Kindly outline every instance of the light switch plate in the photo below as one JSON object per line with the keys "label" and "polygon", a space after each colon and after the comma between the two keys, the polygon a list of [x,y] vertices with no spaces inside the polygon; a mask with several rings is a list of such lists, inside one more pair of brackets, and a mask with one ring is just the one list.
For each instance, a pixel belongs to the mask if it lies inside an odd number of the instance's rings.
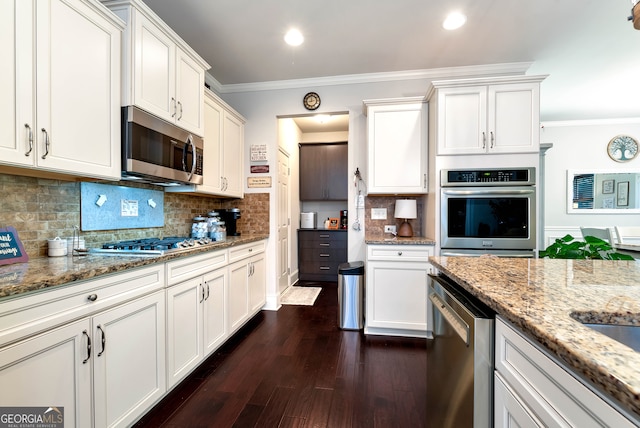
{"label": "light switch plate", "polygon": [[371,211],[371,216],[372,220],[386,220],[387,218],[387,209],[385,208],[372,208]]}

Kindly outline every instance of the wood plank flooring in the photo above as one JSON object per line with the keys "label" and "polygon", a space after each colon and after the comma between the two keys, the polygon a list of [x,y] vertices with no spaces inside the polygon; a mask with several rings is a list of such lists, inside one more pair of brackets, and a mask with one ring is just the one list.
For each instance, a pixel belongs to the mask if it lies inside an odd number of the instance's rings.
{"label": "wood plank flooring", "polygon": [[361,332],[338,329],[337,283],[306,283],[301,285],[323,286],[314,306],[284,306],[277,312],[263,311],[255,317],[233,338],[217,351],[137,423],[134,427],[331,427],[424,427],[426,423],[426,344],[424,339],[366,336]]}

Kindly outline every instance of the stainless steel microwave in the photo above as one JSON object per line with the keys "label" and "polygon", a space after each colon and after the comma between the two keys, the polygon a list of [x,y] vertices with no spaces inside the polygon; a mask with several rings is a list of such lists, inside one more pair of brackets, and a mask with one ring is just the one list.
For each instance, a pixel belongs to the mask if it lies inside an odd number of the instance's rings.
{"label": "stainless steel microwave", "polygon": [[122,107],[122,179],[140,181],[162,185],[174,183],[179,184],[203,184],[203,139],[183,129],[156,117],[134,106]]}

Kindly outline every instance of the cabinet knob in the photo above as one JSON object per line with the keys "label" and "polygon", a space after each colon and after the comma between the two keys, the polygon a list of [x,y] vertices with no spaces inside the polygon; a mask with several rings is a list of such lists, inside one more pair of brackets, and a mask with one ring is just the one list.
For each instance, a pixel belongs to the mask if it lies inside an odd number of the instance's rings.
{"label": "cabinet knob", "polygon": [[97,294],[92,294],[87,297],[87,298],[89,301],[94,302],[96,301],[98,297]]}
{"label": "cabinet knob", "polygon": [[397,255],[398,253],[398,256],[402,256],[403,252],[402,254],[402,251],[398,251]]}

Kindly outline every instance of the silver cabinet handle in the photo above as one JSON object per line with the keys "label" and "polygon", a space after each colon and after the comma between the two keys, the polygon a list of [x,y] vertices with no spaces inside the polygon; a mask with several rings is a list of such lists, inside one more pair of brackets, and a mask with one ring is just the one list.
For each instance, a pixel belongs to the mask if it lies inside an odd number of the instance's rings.
{"label": "silver cabinet handle", "polygon": [[328,234],[320,234],[319,237],[322,238],[330,238],[330,235]]}
{"label": "silver cabinet handle", "polygon": [[201,293],[201,298],[199,302],[200,303],[202,303],[205,299],[205,289],[203,285],[201,284],[200,283]]}
{"label": "silver cabinet handle", "polygon": [[210,290],[208,282],[206,282],[205,281],[206,287],[207,292],[205,300],[209,300],[208,299],[210,295]]}
{"label": "silver cabinet handle", "polygon": [[28,133],[28,138],[29,148],[27,152],[26,151],[25,156],[29,156],[33,149],[33,133],[32,129],[30,125],[25,123],[24,125],[26,129],[27,127]]}
{"label": "silver cabinet handle", "polygon": [[177,119],[177,120],[181,120],[181,119],[183,115],[183,110],[182,103],[180,102],[176,103],[179,105],[180,114],[178,118]]}
{"label": "silver cabinet handle", "polygon": [[91,356],[91,340],[86,330],[84,330],[83,333],[87,338],[87,355],[86,359],[83,360],[82,363],[85,364],[88,362]]}
{"label": "silver cabinet handle", "polygon": [[320,257],[330,257],[330,254],[320,253],[322,254],[319,254]]}
{"label": "silver cabinet handle", "polygon": [[98,298],[97,294],[92,294],[88,296],[87,295],[87,299],[92,302],[95,302]]}
{"label": "silver cabinet handle", "polygon": [[173,97],[171,98],[171,102],[173,105],[173,114],[172,112],[171,117],[175,117],[177,112],[176,101],[177,100]]}
{"label": "silver cabinet handle", "polygon": [[97,357],[99,357],[104,353],[106,346],[106,338],[105,333],[104,331],[100,325],[98,325],[97,328],[101,333],[101,346],[102,346],[101,350],[97,355]]}
{"label": "silver cabinet handle", "polygon": [[42,159],[44,159],[48,156],[49,152],[49,145],[50,145],[48,132],[47,132],[45,128],[43,128],[40,130],[44,133],[45,141],[45,152],[42,156]]}
{"label": "silver cabinet handle", "polygon": [[330,243],[319,243],[319,246],[324,247],[330,247]]}
{"label": "silver cabinet handle", "polygon": [[326,266],[322,266],[321,265],[320,270],[330,270],[330,267]]}
{"label": "silver cabinet handle", "polygon": [[493,131],[491,131],[490,134],[490,148],[493,148],[494,146],[494,140],[495,140]]}
{"label": "silver cabinet handle", "polygon": [[486,135],[484,131],[482,133],[482,147],[483,149],[486,148]]}

